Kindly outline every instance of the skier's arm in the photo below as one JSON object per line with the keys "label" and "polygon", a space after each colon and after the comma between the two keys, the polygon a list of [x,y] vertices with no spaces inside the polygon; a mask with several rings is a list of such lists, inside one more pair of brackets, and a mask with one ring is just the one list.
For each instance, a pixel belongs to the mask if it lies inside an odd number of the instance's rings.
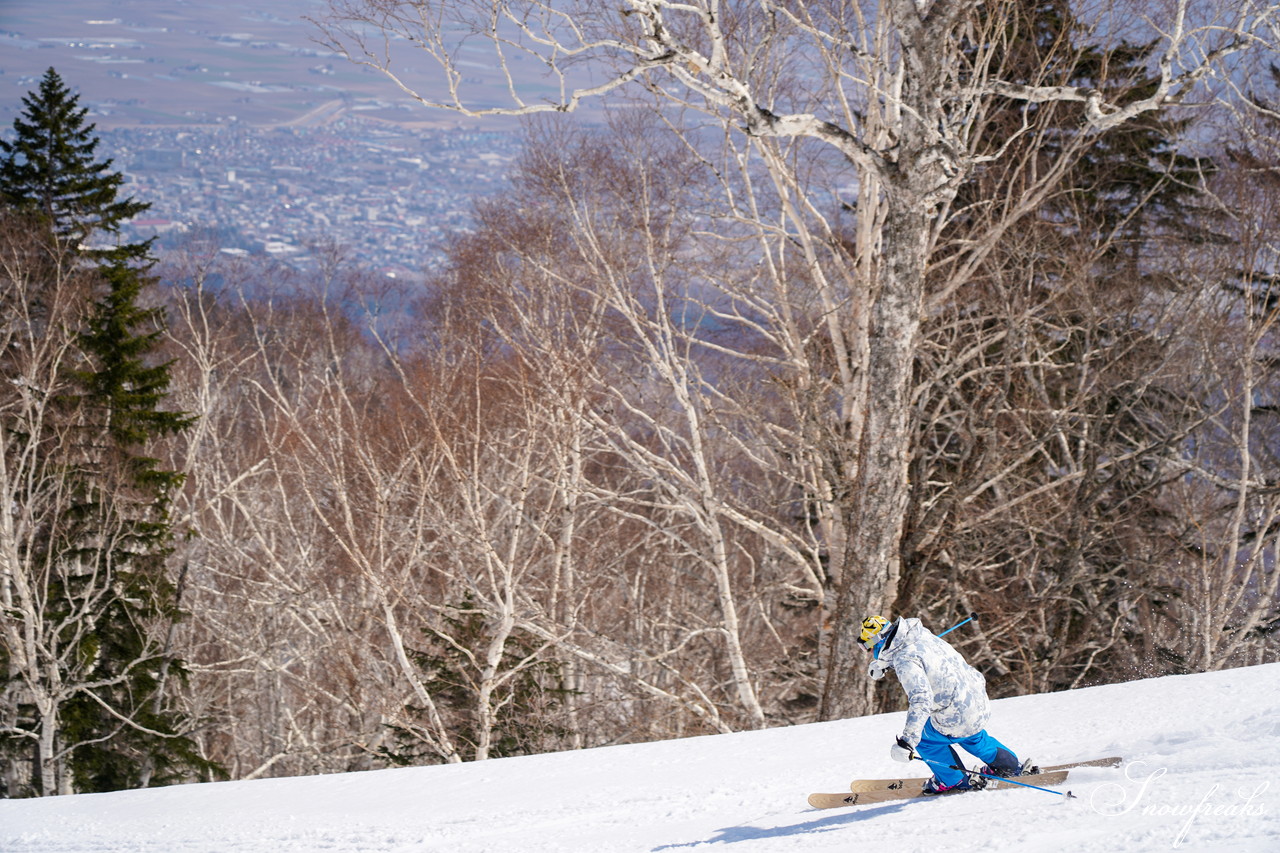
{"label": "skier's arm", "polygon": [[909,708],[901,738],[914,747],[919,743],[924,726],[933,708],[934,700],[932,688],[922,666],[915,660],[910,659],[894,663],[894,668],[900,683],[907,695]]}

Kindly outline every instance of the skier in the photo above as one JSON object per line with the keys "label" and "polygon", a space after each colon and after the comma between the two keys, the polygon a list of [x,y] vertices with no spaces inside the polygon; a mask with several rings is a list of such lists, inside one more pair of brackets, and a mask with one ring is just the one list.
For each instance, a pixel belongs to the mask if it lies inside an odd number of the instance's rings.
{"label": "skier", "polygon": [[881,678],[887,669],[893,668],[910,702],[904,729],[891,748],[891,757],[904,763],[916,756],[926,761],[935,773],[923,787],[924,794],[938,794],[972,788],[970,777],[951,766],[963,766],[955,748],[956,744],[986,763],[981,772],[1002,777],[1019,776],[1025,769],[1014,753],[984,730],[991,713],[983,675],[967,663],[952,646],[926,629],[917,618],[900,618],[891,623],[879,615],[863,619],[859,641],[874,657],[867,671],[872,680]]}

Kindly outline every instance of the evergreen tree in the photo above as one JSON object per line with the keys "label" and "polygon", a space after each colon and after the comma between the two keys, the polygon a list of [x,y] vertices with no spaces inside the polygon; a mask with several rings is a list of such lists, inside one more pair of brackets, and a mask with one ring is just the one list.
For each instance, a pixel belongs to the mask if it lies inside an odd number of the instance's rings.
{"label": "evergreen tree", "polygon": [[[183,481],[179,473],[161,468],[160,461],[145,451],[157,439],[178,433],[192,423],[187,414],[161,409],[168,396],[170,362],[152,363],[163,329],[163,311],[138,305],[144,289],[152,280],[143,272],[115,258],[99,268],[106,287],[79,339],[86,363],[76,378],[81,394],[86,478],[80,512],[116,532],[107,548],[95,543],[80,559],[98,572],[112,572],[123,591],[103,608],[95,677],[114,686],[98,691],[98,699],[80,697],[68,711],[68,741],[87,744],[77,749],[74,770],[80,791],[97,791],[176,781],[182,769],[203,766],[189,740],[175,736],[177,720],[163,702],[164,679],[183,675],[182,664],[167,652],[156,653],[144,625],[170,625],[179,618],[176,591],[166,572],[173,532],[168,512],[171,496]],[[119,712],[129,715],[136,725],[123,725],[100,705],[103,698]]]}
{"label": "evergreen tree", "polygon": [[[98,141],[84,122],[86,111],[50,68],[36,92],[24,98],[27,110],[15,123],[16,140],[0,144],[0,200],[14,213],[36,221],[55,246],[71,250],[97,282],[75,341],[78,355],[55,407],[63,440],[46,444],[72,498],[53,529],[32,547],[48,552],[33,562],[59,566],[49,587],[43,618],[48,625],[73,625],[55,645],[76,649],[65,656],[66,680],[79,682],[59,711],[58,739],[66,755],[59,772],[72,779],[77,791],[98,791],[175,781],[192,768],[208,769],[189,739],[179,735],[181,721],[165,694],[167,680],[182,677],[183,668],[160,635],[179,617],[177,595],[166,566],[174,533],[168,511],[172,492],[181,485],[181,474],[164,469],[150,451],[155,441],[179,432],[192,422],[186,414],[165,409],[172,365],[156,358],[165,323],[162,310],[144,306],[145,290],[152,285],[150,242],[119,244],[109,249],[90,249],[87,244],[96,236],[117,233],[123,221],[149,207],[131,198],[119,199],[122,176],[110,171],[111,160],[94,160]],[[82,609],[91,605],[92,630],[84,631]],[[0,671],[12,685],[20,673]]]}
{"label": "evergreen tree", "polygon": [[[1183,153],[1178,143],[1190,122],[1158,111],[1094,137],[1081,136],[1083,106],[1072,103],[1042,103],[994,98],[984,132],[992,153],[1002,147],[1024,127],[1041,128],[1041,134],[1026,134],[1014,148],[1019,152],[992,167],[976,169],[972,180],[958,193],[957,209],[1017,188],[1017,182],[1045,172],[1064,157],[1071,157],[1070,166],[1057,187],[1036,214],[1037,226],[1103,245],[1107,259],[1134,258],[1143,244],[1173,233],[1184,238],[1196,229],[1204,177],[1214,169],[1213,161]],[[1086,87],[1106,93],[1107,101],[1121,106],[1148,97],[1159,83],[1149,61],[1159,44],[1120,43],[1107,49],[1088,43],[1067,0],[1021,0],[1013,4],[991,7],[987,11],[1001,16],[997,36],[1003,46],[994,59],[1010,82],[1034,85]],[[1027,155],[1040,165],[1035,169],[1011,176],[1006,164],[1022,162]],[[956,221],[961,231],[973,223],[964,215]],[[1084,140],[1083,150],[1072,151]]]}
{"label": "evergreen tree", "polygon": [[[123,176],[111,171],[112,160],[95,160],[98,139],[93,135],[96,125],[84,123],[88,110],[79,105],[79,96],[71,93],[53,67],[47,70],[37,90],[23,97],[24,113],[14,121],[15,138],[12,142],[0,140],[0,198],[7,206],[43,217],[58,238],[72,241],[77,247],[96,234],[117,234],[122,223],[151,207],[130,197],[118,198]],[[118,245],[104,254],[119,261],[143,259],[149,252],[150,241]]]}
{"label": "evergreen tree", "polygon": [[[953,246],[980,241],[986,228],[1007,213],[999,205],[1026,205],[1031,191],[1058,167],[1062,175],[987,255],[950,313],[929,327],[939,349],[981,354],[982,369],[967,373],[958,391],[940,379],[929,387],[943,396],[928,400],[912,482],[922,483],[909,516],[902,603],[937,599],[941,580],[963,595],[1012,602],[1030,564],[1041,595],[1063,602],[1046,621],[1045,645],[995,653],[1035,660],[1034,673],[1011,665],[1007,677],[991,681],[996,692],[1032,683],[1046,690],[1073,686],[1083,673],[1118,672],[1123,664],[1087,644],[1090,637],[1137,630],[1128,615],[1136,600],[1157,606],[1170,592],[1157,587],[1149,567],[1162,553],[1144,534],[1158,528],[1161,457],[1177,454],[1180,430],[1197,416],[1194,405],[1162,385],[1166,353],[1143,308],[1145,298],[1158,305],[1161,290],[1176,285],[1154,259],[1174,241],[1210,239],[1198,200],[1212,163],[1187,155],[1179,144],[1188,122],[1159,111],[1101,134],[1085,134],[1081,104],[1031,102],[992,97],[982,130],[987,150],[1007,155],[975,169],[954,202],[958,212],[943,240]],[[1047,86],[1082,86],[1103,91],[1108,103],[1126,104],[1150,94],[1157,81],[1149,67],[1155,44],[1099,45],[1091,41],[1065,0],[1020,0],[982,8],[993,17],[974,30],[990,40],[972,49],[973,60],[992,63],[1008,82]],[[1008,492],[975,500],[964,491],[998,479],[1004,489],[1035,497],[1036,525],[1029,524]],[[914,551],[914,529],[964,530],[966,513],[980,514],[1009,506],[963,535],[952,535]],[[1056,443],[1046,437],[1070,435],[1072,440]],[[1042,606],[1037,597],[1023,611]]]}

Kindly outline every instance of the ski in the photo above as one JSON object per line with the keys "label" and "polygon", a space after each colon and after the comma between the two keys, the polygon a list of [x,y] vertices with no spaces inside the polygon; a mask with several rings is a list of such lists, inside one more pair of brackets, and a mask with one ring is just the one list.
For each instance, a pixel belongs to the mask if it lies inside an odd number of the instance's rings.
{"label": "ski", "polygon": [[[935,797],[946,797],[976,791],[1017,788],[1021,786],[1009,780],[987,779],[985,787],[964,790],[935,795],[924,795],[920,787],[910,788],[904,786],[857,792],[841,793],[815,793],[809,795],[808,802],[811,807],[821,809],[866,805],[901,800]],[[1016,782],[1040,787],[1059,784],[1067,780],[1068,770],[1048,771],[1016,777]]]}
{"label": "ski", "polygon": [[[928,777],[913,778],[866,780],[855,780],[850,787],[851,792],[868,792],[888,789],[893,790],[907,789],[919,792]],[[1121,764],[1123,758],[1116,756],[1084,761],[1080,761],[1034,768],[1037,773],[1044,773],[1081,767],[1115,767]]]}

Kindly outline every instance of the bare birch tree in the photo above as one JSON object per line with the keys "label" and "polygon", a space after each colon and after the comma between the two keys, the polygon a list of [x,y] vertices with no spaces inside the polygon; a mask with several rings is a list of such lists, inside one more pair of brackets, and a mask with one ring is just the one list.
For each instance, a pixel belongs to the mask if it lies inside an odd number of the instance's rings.
{"label": "bare birch tree", "polygon": [[[114,667],[101,666],[111,611],[138,591],[130,582],[128,559],[129,524],[113,508],[130,501],[127,472],[87,453],[79,371],[85,370],[82,336],[102,280],[27,220],[8,215],[0,218],[0,424],[0,654],[0,757],[7,796],[74,793],[77,783],[73,756],[126,730],[165,739],[173,733],[153,731],[145,721],[155,696],[131,696],[127,687],[138,669],[156,668],[168,657],[162,616],[138,614],[141,642],[131,658]],[[73,718],[86,707],[108,713],[107,729],[88,734]],[[114,699],[115,690],[130,697],[125,702]]]}
{"label": "bare birch tree", "polygon": [[200,417],[195,427],[171,445],[172,464],[185,473],[185,487],[175,502],[174,517],[194,534],[179,544],[175,557],[183,567],[188,614],[176,637],[191,665],[183,696],[192,713],[209,723],[195,735],[204,754],[236,778],[352,770],[378,766],[387,683],[395,671],[380,653],[370,657],[378,628],[348,572],[329,568],[332,545],[320,525],[298,506],[298,489],[283,458],[273,453],[280,435],[289,435],[276,408],[260,390],[274,382],[292,389],[295,405],[305,409],[330,361],[317,353],[326,337],[304,300],[289,292],[296,284],[278,270],[253,270],[219,256],[217,243],[196,241],[168,259],[164,274],[171,279],[169,345],[175,356],[175,392],[183,406]]}
{"label": "bare birch tree", "polygon": [[[696,110],[744,139],[775,181],[787,236],[800,246],[800,267],[830,308],[825,318],[840,378],[838,403],[846,464],[833,493],[843,495],[842,552],[831,556],[839,596],[828,608],[833,625],[821,715],[832,717],[863,711],[871,700],[865,681],[857,678],[856,624],[863,614],[893,606],[901,579],[900,551],[914,433],[913,384],[922,320],[954,295],[966,276],[1055,176],[1025,187],[1029,204],[1017,206],[983,238],[935,258],[938,238],[953,212],[952,201],[977,165],[1005,157],[1005,148],[988,149],[979,130],[995,98],[1030,104],[1079,103],[1086,138],[1205,91],[1198,86],[1233,56],[1274,35],[1276,6],[1260,0],[1205,11],[1183,0],[1128,16],[1126,34],[1159,43],[1150,61],[1155,82],[1141,97],[1110,101],[1108,90],[1029,76],[1007,79],[1000,60],[1014,3],[984,4],[971,0],[887,0],[871,7],[853,3],[741,3],[629,0],[618,7],[589,3],[397,2],[393,0],[335,0],[321,26],[328,45],[377,70],[424,105],[473,115],[573,110],[585,100],[634,84],[674,108]],[[815,186],[799,179],[796,166],[829,156],[850,166],[857,195],[858,239],[851,247],[836,239],[830,209]],[[507,107],[476,106],[459,62],[486,46],[513,99]],[[401,76],[394,58],[399,50],[422,49],[440,64],[441,78],[420,83]],[[1088,10],[1090,38],[1105,44],[1126,9],[1111,5]],[[528,66],[539,67],[559,90],[549,101],[525,96]],[[929,269],[942,263],[951,272],[927,287]],[[1034,129],[1024,126],[1010,134],[1011,142]]]}
{"label": "bare birch tree", "polygon": [[[21,235],[23,223],[4,218],[0,259],[4,307],[3,350],[5,357],[0,485],[5,509],[0,518],[3,572],[0,576],[0,623],[3,627],[4,697],[0,733],[7,742],[4,757],[7,795],[16,796],[30,785],[42,796],[70,790],[70,776],[59,771],[58,754],[67,746],[57,740],[60,706],[72,696],[77,685],[75,670],[67,671],[66,650],[75,643],[64,643],[58,627],[45,620],[49,585],[57,582],[57,555],[40,549],[36,543],[48,536],[66,502],[67,485],[48,449],[57,442],[55,400],[66,392],[70,369],[78,358],[74,335],[86,318],[92,290],[86,276],[75,273],[73,256]],[[22,752],[36,757],[23,762]],[[35,720],[25,719],[33,707]]]}
{"label": "bare birch tree", "polygon": [[[481,231],[455,246],[456,268],[439,299],[442,312],[479,311],[472,323],[498,343],[474,345],[468,352],[510,352],[520,366],[525,405],[549,410],[520,422],[541,425],[541,443],[560,450],[542,480],[574,484],[563,493],[578,513],[570,528],[558,527],[560,553],[592,555],[572,572],[578,591],[555,596],[569,608],[530,602],[530,631],[555,640],[555,653],[659,706],[671,704],[672,732],[758,725],[781,716],[776,694],[799,637],[817,632],[811,614],[798,632],[784,600],[798,596],[815,603],[822,595],[814,536],[795,524],[800,490],[779,471],[790,445],[771,432],[774,421],[756,410],[780,404],[757,388],[777,361],[747,318],[754,307],[749,286],[737,294],[735,246],[714,246],[715,258],[695,255],[697,236],[682,209],[707,170],[681,146],[660,142],[623,153],[608,143],[550,131],[556,141],[532,145],[518,172],[516,190],[480,210]],[[618,128],[619,137],[636,138],[637,126]],[[499,399],[511,391],[489,384]]]}
{"label": "bare birch tree", "polygon": [[[1185,279],[1204,293],[1197,312],[1214,320],[1218,334],[1206,336],[1196,349],[1193,389],[1213,415],[1194,434],[1181,477],[1169,488],[1167,499],[1179,526],[1167,531],[1177,550],[1164,575],[1172,593],[1164,611],[1145,611],[1146,644],[1178,671],[1201,671],[1274,660],[1278,652],[1276,634],[1280,626],[1280,573],[1275,568],[1280,505],[1274,486],[1280,471],[1276,454],[1278,378],[1274,369],[1280,308],[1276,270],[1280,255],[1280,223],[1276,214],[1280,188],[1273,169],[1280,156],[1273,133],[1277,120],[1270,98],[1259,115],[1236,115],[1223,167],[1212,183],[1216,197],[1227,214],[1224,242],[1184,257],[1181,267]],[[1272,65],[1272,90],[1278,77]]]}

